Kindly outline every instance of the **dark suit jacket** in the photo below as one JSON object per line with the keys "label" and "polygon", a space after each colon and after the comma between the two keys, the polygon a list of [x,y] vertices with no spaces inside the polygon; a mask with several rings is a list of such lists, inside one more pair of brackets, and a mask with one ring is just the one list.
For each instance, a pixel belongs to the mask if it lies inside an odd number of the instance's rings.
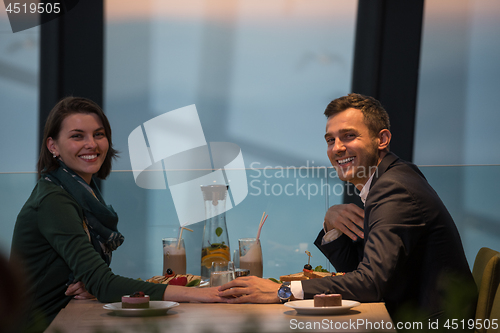
{"label": "dark suit jacket", "polygon": [[329,244],[320,245],[325,231],[321,231],[315,243],[339,272],[348,272],[343,276],[302,281],[305,298],[311,298],[318,293],[341,293],[343,298],[365,302],[385,301],[389,312],[394,319],[398,309],[411,307],[413,312],[422,310],[426,317],[437,317],[442,316],[448,302],[456,302],[449,299],[457,294],[452,290],[457,284],[466,299],[459,302],[468,303],[459,307],[465,312],[453,315],[467,318],[472,317],[475,309],[476,287],[466,259],[459,234],[452,218],[443,203],[416,166],[400,159],[390,152],[381,161],[374,176],[365,205],[364,230],[364,241],[352,242],[345,234]]}

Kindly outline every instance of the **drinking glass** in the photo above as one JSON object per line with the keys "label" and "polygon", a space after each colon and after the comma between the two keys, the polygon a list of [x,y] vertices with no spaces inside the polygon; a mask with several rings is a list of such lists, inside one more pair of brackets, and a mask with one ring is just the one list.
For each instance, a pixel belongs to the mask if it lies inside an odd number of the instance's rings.
{"label": "drinking glass", "polygon": [[239,245],[240,263],[239,265],[240,269],[247,269],[250,271],[250,275],[256,276],[262,278],[263,274],[263,265],[262,252],[260,242],[260,240],[256,240],[256,238],[242,238],[238,240]]}
{"label": "drinking glass", "polygon": [[176,274],[186,274],[186,252],[184,244],[184,239],[181,238],[180,245],[178,242],[178,238],[163,238],[163,251],[164,255],[163,266],[163,273],[164,275],[169,267]]}
{"label": "drinking glass", "polygon": [[239,268],[240,268],[239,265],[239,261],[240,257],[239,254],[239,250],[235,250],[234,249],[233,254],[232,260],[234,265],[235,270]]}
{"label": "drinking glass", "polygon": [[235,279],[234,272],[234,266],[233,262],[229,261],[230,262],[213,262],[211,267],[210,274],[210,286],[214,287],[215,286],[220,286],[231,281]]}

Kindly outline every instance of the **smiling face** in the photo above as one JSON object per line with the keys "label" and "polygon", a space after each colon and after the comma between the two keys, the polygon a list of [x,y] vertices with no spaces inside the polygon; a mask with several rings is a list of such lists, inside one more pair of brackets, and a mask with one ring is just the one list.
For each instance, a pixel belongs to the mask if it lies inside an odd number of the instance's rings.
{"label": "smiling face", "polygon": [[75,113],[67,116],[62,123],[61,129],[56,139],[49,137],[47,140],[47,148],[60,159],[77,174],[83,178],[89,185],[93,174],[99,171],[106,157],[109,147],[109,143],[107,138],[101,121],[97,115],[92,113]]}
{"label": "smiling face", "polygon": [[359,109],[350,108],[329,117],[327,122],[325,138],[328,145],[327,154],[338,175],[341,180],[351,182],[360,190],[361,190],[384,156],[390,140],[390,132],[385,129],[381,131],[375,136],[370,132],[364,121],[363,113]]}

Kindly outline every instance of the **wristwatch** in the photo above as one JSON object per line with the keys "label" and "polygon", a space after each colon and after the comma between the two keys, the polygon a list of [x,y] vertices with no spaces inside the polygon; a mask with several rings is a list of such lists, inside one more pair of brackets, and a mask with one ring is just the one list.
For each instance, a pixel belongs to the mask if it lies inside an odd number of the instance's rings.
{"label": "wristwatch", "polygon": [[287,281],[288,282],[284,282],[280,287],[277,293],[278,296],[281,302],[281,303],[285,303],[289,301],[293,294],[292,293],[290,286],[291,282]]}

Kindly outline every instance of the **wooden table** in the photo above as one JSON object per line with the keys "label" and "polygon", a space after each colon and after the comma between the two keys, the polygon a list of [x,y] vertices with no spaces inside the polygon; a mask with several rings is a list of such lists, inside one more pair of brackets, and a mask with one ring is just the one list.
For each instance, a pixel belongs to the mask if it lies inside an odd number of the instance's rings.
{"label": "wooden table", "polygon": [[212,332],[216,333],[231,332],[294,332],[298,331],[313,332],[395,332],[391,319],[383,303],[363,303],[359,306],[342,315],[300,315],[293,309],[280,304],[224,304],[182,303],[178,306],[169,310],[166,315],[150,317],[125,317],[117,316],[103,308],[104,304],[94,300],[72,300],[66,308],[62,310],[51,324],[45,333],[71,333],[152,332],[184,333],[199,332]]}

